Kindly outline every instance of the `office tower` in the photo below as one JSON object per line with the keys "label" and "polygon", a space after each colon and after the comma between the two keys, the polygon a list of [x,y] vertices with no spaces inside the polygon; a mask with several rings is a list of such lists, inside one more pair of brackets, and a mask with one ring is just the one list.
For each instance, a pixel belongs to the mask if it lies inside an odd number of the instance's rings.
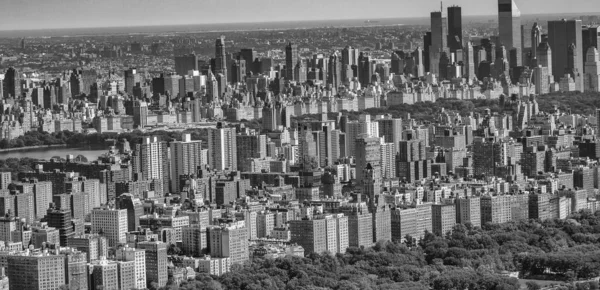
{"label": "office tower", "polygon": [[342,84],[342,78],[341,71],[342,69],[340,60],[339,53],[340,52],[336,51],[330,56],[329,61],[327,83],[332,85],[333,88],[337,91],[337,90]]}
{"label": "office tower", "polygon": [[65,257],[61,255],[49,255],[47,252],[42,254],[12,255],[7,257],[7,273],[10,283],[10,289],[45,290],[52,290],[57,289],[65,284]]}
{"label": "office tower", "polygon": [[542,41],[542,27],[538,25],[537,21],[533,26],[531,30],[531,50],[532,54],[531,58],[534,59],[538,58],[537,54],[537,50]]}
{"label": "office tower", "polygon": [[134,102],[133,113],[133,117],[134,127],[138,127],[143,128],[147,125],[148,109],[148,105],[146,102],[137,100],[135,101]]}
{"label": "office tower", "polygon": [[11,98],[16,98],[21,96],[21,75],[19,71],[12,67],[9,67],[4,75],[4,79],[2,83],[3,85],[3,97],[6,98],[13,97]]}
{"label": "office tower", "polygon": [[92,233],[96,234],[100,234],[106,237],[110,247],[116,247],[118,244],[126,242],[126,233],[128,229],[127,210],[123,209],[120,210],[114,209],[97,208],[92,211],[91,217],[92,229]]}
{"label": "office tower", "polygon": [[448,21],[448,46],[452,52],[456,52],[458,50],[462,49],[463,45],[462,24],[462,11],[461,7],[457,6],[451,6],[447,8],[448,15],[447,13]]}
{"label": "office tower", "polygon": [[523,57],[527,57],[529,59],[523,59],[523,65],[527,67],[531,56],[532,42],[532,28],[527,26],[528,25],[521,25],[521,29],[520,33],[521,37],[521,52],[523,56]]}
{"label": "office tower", "polygon": [[217,100],[220,100],[221,95],[219,93],[219,84],[215,75],[211,72],[210,71],[207,77],[206,88],[207,92],[206,99],[205,103],[211,103]]}
{"label": "office tower", "polygon": [[137,231],[140,225],[139,218],[144,214],[144,210],[143,205],[139,198],[135,197],[129,193],[124,193],[117,198],[116,203],[117,209],[123,209],[127,210],[128,230],[129,232],[133,231]]}
{"label": "office tower", "polygon": [[438,75],[439,73],[439,78],[440,80],[444,80],[446,79],[451,80],[452,78],[450,74],[449,73],[449,68],[451,64],[451,62],[448,54],[445,50],[439,54],[440,56],[438,66],[439,64]]}
{"label": "office tower", "polygon": [[181,189],[180,176],[184,175],[193,174],[197,171],[198,167],[202,165],[201,150],[202,152],[202,143],[200,140],[192,141],[191,134],[187,133],[182,135],[182,141],[174,141],[170,143],[171,157],[171,192],[175,193],[179,193]]}
{"label": "office tower", "polygon": [[421,77],[425,75],[424,58],[424,53],[422,48],[418,47],[413,51],[414,66],[414,70],[413,75],[417,77]]}
{"label": "office tower", "polygon": [[247,233],[247,229],[243,221],[232,224],[221,226],[210,227],[208,232],[210,253],[211,257],[231,258],[231,264],[239,264],[243,263],[249,259]]}
{"label": "office tower", "polygon": [[64,247],[68,246],[68,239],[74,235],[73,230],[72,223],[71,214],[69,210],[64,210],[51,208],[47,210],[46,219],[49,226],[55,228],[59,230],[60,238],[60,245]]}
{"label": "office tower", "polygon": [[447,42],[448,28],[446,19],[443,15],[443,11],[435,12],[431,12],[431,51],[437,53],[442,51],[448,47]]}
{"label": "office tower", "polygon": [[401,75],[404,74],[404,60],[399,57],[398,54],[394,53],[392,53],[391,58],[391,72],[397,75]]}
{"label": "office tower", "polygon": [[254,63],[256,59],[256,51],[252,48],[243,48],[245,49],[241,49],[239,56],[240,60],[244,60],[246,64],[246,71],[251,73],[253,74],[257,74],[261,72],[259,65],[255,65]]}
{"label": "office tower", "polygon": [[430,32],[426,32],[426,33],[423,37],[424,44],[423,55],[423,63],[425,70],[426,73],[430,72],[431,67],[431,62],[430,58],[431,54],[432,38],[432,33]]}
{"label": "office tower", "polygon": [[520,33],[521,25],[521,14],[514,0],[498,0],[499,20],[499,43],[504,46],[509,50],[513,48],[517,48],[517,53],[518,61],[516,62],[518,66],[521,65],[521,37]]}
{"label": "office tower", "polygon": [[[551,48],[548,44],[547,42],[543,42],[538,45],[538,46],[536,50],[537,65],[544,67],[547,67],[550,73],[553,73],[553,53]],[[564,72],[563,70],[563,74],[564,76]]]}
{"label": "office tower", "polygon": [[600,49],[598,45],[600,42],[600,26],[596,25],[591,25],[593,26],[586,26],[582,27],[582,49],[583,57],[584,64],[587,60],[587,56],[586,55],[590,47],[595,47],[598,49]]}
{"label": "office tower", "polygon": [[557,83],[564,75],[567,70],[571,69],[581,76],[574,76],[576,90],[584,91],[583,80],[583,58],[581,53],[576,53],[574,63],[572,64],[573,68],[569,68],[569,47],[573,44],[577,48],[581,48],[583,46],[582,39],[582,24],[581,20],[564,20],[550,21],[548,23],[548,43],[552,50],[552,73]]}
{"label": "office tower", "polygon": [[380,146],[381,142],[379,137],[365,137],[364,135],[355,140],[356,152],[356,180],[358,184],[362,184],[362,181],[366,179],[365,171],[368,165],[372,167],[376,175],[380,177],[381,175],[381,157]]}
{"label": "office tower", "polygon": [[584,75],[583,70],[579,70],[576,66],[579,57],[578,50],[578,49],[573,43],[569,45],[567,55],[567,68],[565,72],[565,76],[567,73],[576,81],[574,82],[578,82],[578,79],[582,79]]}
{"label": "office tower", "polygon": [[119,289],[119,281],[118,262],[114,261],[106,260],[106,257],[103,257],[99,260],[95,260],[90,263],[91,273],[90,283],[91,289]]}
{"label": "office tower", "polygon": [[298,133],[298,159],[295,163],[300,164],[306,169],[313,169],[319,167],[319,159],[317,147],[317,143],[314,137],[312,130],[306,126],[303,126],[299,124],[299,126],[302,126]]}
{"label": "office tower", "polygon": [[472,80],[476,78],[476,72],[475,67],[479,65],[475,62],[475,51],[473,46],[472,41],[468,40],[466,46],[465,45],[464,56],[464,75],[468,80]]}
{"label": "office tower", "polygon": [[290,42],[286,47],[285,51],[286,57],[286,76],[285,74],[286,79],[290,80],[291,81],[296,80],[295,77],[294,70],[296,66],[300,59],[299,56],[298,51],[298,47],[297,45]]}
{"label": "office tower", "polygon": [[600,91],[600,59],[598,49],[595,47],[590,47],[587,52],[587,55],[585,65],[585,74],[584,81],[585,91],[597,92]]}
{"label": "office tower", "polygon": [[199,70],[198,69],[198,57],[194,54],[187,54],[189,55],[185,55],[175,56],[175,71],[178,75],[183,76],[187,75],[189,71]]}
{"label": "office tower", "polygon": [[408,182],[413,182],[431,176],[431,166],[432,160],[426,158],[426,145],[424,141],[416,139],[417,140],[400,141],[399,145],[400,149],[396,159],[396,171],[398,176],[401,180],[404,179]]}
{"label": "office tower", "polygon": [[98,235],[87,234],[77,237],[70,237],[68,240],[68,246],[82,252],[87,253],[87,263],[98,259],[103,256],[108,256],[108,241],[105,237]]}
{"label": "office tower", "polygon": [[152,285],[152,283],[156,283],[158,287],[163,287],[167,284],[168,280],[167,266],[168,262],[167,257],[167,244],[161,242],[153,241],[139,242],[137,247],[145,251],[146,277],[147,281],[147,285]]}
{"label": "office tower", "polygon": [[222,74],[224,77],[224,82],[222,83],[226,84],[227,82],[227,77],[228,73],[227,66],[227,61],[225,49],[225,38],[226,37],[222,36],[221,37],[216,39],[215,48],[215,74]]}
{"label": "office tower", "polygon": [[236,134],[236,130],[234,127],[230,128],[223,128],[218,125],[217,128],[212,128],[208,130],[208,141],[209,157],[211,168],[218,171],[229,170],[233,170],[237,169],[237,157]]}
{"label": "office tower", "polygon": [[125,88],[125,92],[130,95],[134,95],[134,88],[139,86],[141,81],[141,75],[138,73],[136,68],[130,68],[130,69],[124,71]]}
{"label": "office tower", "polygon": [[126,246],[125,247],[117,249],[115,253],[116,260],[123,261],[134,261],[135,263],[134,281],[136,281],[135,286],[136,289],[146,289],[146,259],[145,250],[133,248]]}

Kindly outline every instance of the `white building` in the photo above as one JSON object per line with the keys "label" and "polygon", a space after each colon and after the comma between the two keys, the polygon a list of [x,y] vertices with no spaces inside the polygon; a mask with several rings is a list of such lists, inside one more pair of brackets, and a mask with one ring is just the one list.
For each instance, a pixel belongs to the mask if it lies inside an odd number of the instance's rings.
{"label": "white building", "polygon": [[118,210],[114,209],[97,208],[92,210],[91,217],[92,229],[92,233],[100,233],[107,238],[110,247],[115,247],[117,244],[126,242],[126,235],[128,228],[127,209]]}

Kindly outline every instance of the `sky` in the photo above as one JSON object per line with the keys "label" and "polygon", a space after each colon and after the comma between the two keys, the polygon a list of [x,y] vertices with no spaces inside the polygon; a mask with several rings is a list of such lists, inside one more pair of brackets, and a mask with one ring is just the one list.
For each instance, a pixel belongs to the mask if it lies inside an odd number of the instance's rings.
{"label": "sky", "polygon": [[[35,29],[140,26],[222,23],[257,22],[340,19],[366,19],[416,17],[428,17],[431,11],[439,10],[440,2],[433,0],[0,0],[0,30],[26,30]],[[515,0],[523,14],[577,13],[582,12],[600,12],[599,0]],[[454,0],[445,2],[444,5],[458,5],[462,7],[464,15],[494,15],[497,10],[496,0]]]}

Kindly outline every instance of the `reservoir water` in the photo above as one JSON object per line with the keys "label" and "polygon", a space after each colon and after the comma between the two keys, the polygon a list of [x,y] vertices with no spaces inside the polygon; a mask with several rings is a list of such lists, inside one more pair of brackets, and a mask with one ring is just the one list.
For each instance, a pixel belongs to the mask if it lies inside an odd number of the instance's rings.
{"label": "reservoir water", "polygon": [[57,156],[63,158],[70,154],[75,156],[82,155],[86,157],[88,161],[92,161],[96,160],[98,156],[102,155],[104,153],[108,152],[108,148],[104,149],[84,147],[80,148],[58,147],[47,147],[49,148],[44,148],[26,149],[14,151],[6,152],[0,152],[0,159],[17,158],[29,157],[30,158],[48,160],[53,157]]}

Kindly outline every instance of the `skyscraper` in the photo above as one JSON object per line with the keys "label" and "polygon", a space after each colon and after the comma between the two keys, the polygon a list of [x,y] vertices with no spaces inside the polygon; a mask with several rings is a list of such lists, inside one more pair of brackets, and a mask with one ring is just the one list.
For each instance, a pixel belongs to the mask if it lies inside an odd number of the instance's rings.
{"label": "skyscraper", "polygon": [[329,61],[329,65],[327,83],[332,85],[333,88],[337,90],[342,84],[341,65],[340,59],[338,50],[337,52],[336,50],[330,57]]}
{"label": "skyscraper", "polygon": [[537,50],[539,46],[542,41],[542,30],[541,26],[539,26],[537,22],[536,23],[535,22],[531,31],[531,50],[532,54],[531,58],[536,60],[537,56]]}
{"label": "skyscraper", "polygon": [[600,91],[600,59],[598,51],[596,47],[590,47],[587,52],[585,67],[585,76],[584,83],[586,92],[587,91],[597,92]]}
{"label": "skyscraper", "polygon": [[514,0],[498,0],[499,34],[499,38],[500,44],[505,46],[507,50],[511,50],[513,48],[517,48],[517,57],[519,58],[516,65],[521,65],[521,37],[520,33],[521,29],[521,14]]}
{"label": "skyscraper", "polygon": [[439,52],[447,47],[447,40],[448,30],[447,21],[445,17],[443,17],[443,11],[436,12],[431,12],[431,44],[433,52]]}
{"label": "skyscraper", "polygon": [[448,46],[453,53],[457,50],[462,49],[463,45],[462,41],[463,37],[462,32],[462,11],[461,7],[457,6],[451,6],[447,8],[448,13],[447,18],[448,16]]}
{"label": "skyscraper", "polygon": [[143,205],[139,198],[135,197],[130,193],[124,193],[119,196],[116,201],[116,205],[118,209],[123,209],[127,210],[128,222],[128,231],[137,231],[140,225],[139,218],[144,214],[144,210]]}
{"label": "skyscraper", "polygon": [[[569,68],[569,48],[573,43],[577,49],[583,47],[582,36],[582,20],[564,20],[550,21],[548,23],[548,43],[552,50],[552,73],[557,83],[565,74],[565,73]],[[574,61],[573,68],[578,74],[583,75],[583,58],[581,53],[577,53]],[[575,77],[575,82],[576,90],[584,91],[583,77]]]}
{"label": "skyscraper", "polygon": [[13,98],[21,96],[21,75],[19,71],[12,67],[9,67],[6,72],[4,76],[4,81],[2,82],[3,86],[3,98],[13,97]]}
{"label": "skyscraper", "polygon": [[598,50],[599,48],[598,44],[600,43],[600,27],[597,25],[594,25],[590,26],[586,26],[582,27],[582,44],[583,42],[582,51],[583,55],[584,59],[583,58],[584,64],[587,60],[587,53],[590,47],[596,47]]}
{"label": "skyscraper", "polygon": [[202,142],[198,140],[193,142],[191,139],[191,134],[187,133],[182,135],[182,141],[174,141],[170,143],[171,157],[171,192],[175,193],[179,193],[181,189],[180,180],[181,175],[193,174],[201,164],[201,160]]}
{"label": "skyscraper", "polygon": [[286,79],[291,80],[295,80],[294,75],[294,71],[297,64],[299,60],[298,50],[298,46],[297,45],[290,42],[286,47],[285,53],[286,55],[286,73],[285,75]]}
{"label": "skyscraper", "polygon": [[147,124],[148,109],[148,105],[147,103],[142,101],[136,100],[135,102],[134,100],[133,115],[134,127],[138,127],[142,128],[146,126]]}
{"label": "skyscraper", "polygon": [[158,140],[158,137],[154,136],[152,137],[144,137],[142,144],[137,144],[136,146],[134,164],[134,172],[141,173],[142,178],[146,180],[159,180],[163,185],[163,190],[168,191],[170,178],[170,172],[169,168],[170,166],[168,152],[168,146],[167,142]]}
{"label": "skyscraper", "polygon": [[236,128],[223,128],[219,125],[215,128],[208,129],[209,162],[213,170],[221,171],[226,169],[233,170],[237,170],[237,160],[236,137]]}
{"label": "skyscraper", "polygon": [[130,95],[134,95],[134,87],[138,86],[141,80],[141,76],[138,73],[136,68],[130,68],[124,72],[125,86],[125,92]]}
{"label": "skyscraper", "polygon": [[175,70],[178,75],[183,76],[187,75],[189,71],[198,70],[198,57],[194,54],[187,54],[189,55],[185,55],[175,56]]}
{"label": "skyscraper", "polygon": [[379,137],[366,137],[364,135],[355,140],[356,152],[356,179],[358,184],[361,184],[362,181],[366,179],[366,173],[365,171],[369,165],[374,170],[374,174],[378,177],[382,176],[381,175],[381,155],[380,148],[381,142]]}
{"label": "skyscraper", "polygon": [[122,261],[135,261],[135,283],[136,289],[146,289],[146,256],[144,250],[132,248],[126,246],[116,250],[115,255],[117,260]]}
{"label": "skyscraper", "polygon": [[215,74],[222,74],[225,78],[225,83],[227,83],[227,62],[225,48],[225,38],[226,37],[222,36],[221,37],[216,39],[215,50]]}
{"label": "skyscraper", "polygon": [[473,45],[471,41],[467,41],[467,43],[464,50],[464,60],[463,58],[464,66],[464,74],[467,79],[472,80],[476,78],[476,69],[475,69],[478,65],[475,61],[475,53]]}

